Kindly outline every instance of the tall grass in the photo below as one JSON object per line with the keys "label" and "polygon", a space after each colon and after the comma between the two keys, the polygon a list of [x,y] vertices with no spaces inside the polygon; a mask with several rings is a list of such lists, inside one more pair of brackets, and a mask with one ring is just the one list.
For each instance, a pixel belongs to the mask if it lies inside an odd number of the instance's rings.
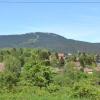
{"label": "tall grass", "polygon": [[14,93],[13,92],[7,93],[0,93],[0,100],[90,100],[85,98],[84,99],[72,98],[67,95],[65,91],[65,93],[58,91],[60,92],[51,94],[47,91],[44,89],[40,89],[36,87],[34,88],[26,87],[28,88],[23,88],[22,91]]}

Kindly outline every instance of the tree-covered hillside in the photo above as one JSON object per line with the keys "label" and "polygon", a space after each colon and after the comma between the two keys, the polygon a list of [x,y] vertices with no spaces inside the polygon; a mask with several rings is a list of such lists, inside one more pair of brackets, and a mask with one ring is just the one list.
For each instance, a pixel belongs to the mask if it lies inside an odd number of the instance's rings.
{"label": "tree-covered hillside", "polygon": [[74,40],[68,39],[65,38],[56,34],[50,33],[45,33],[37,32],[35,33],[30,33],[19,35],[1,35],[0,38],[0,48],[7,48],[14,47],[21,48],[19,47],[23,48],[21,47],[25,48],[23,47],[30,48],[45,48],[56,51],[62,52],[73,53],[79,51],[89,52],[94,53],[100,53],[100,45],[98,42],[97,44],[84,42]]}

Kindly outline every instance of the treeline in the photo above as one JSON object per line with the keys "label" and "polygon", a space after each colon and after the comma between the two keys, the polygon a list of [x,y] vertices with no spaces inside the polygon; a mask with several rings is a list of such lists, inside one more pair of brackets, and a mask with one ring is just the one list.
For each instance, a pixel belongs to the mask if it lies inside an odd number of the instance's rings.
{"label": "treeline", "polygon": [[18,49],[14,48],[12,49],[4,49],[0,51],[0,62],[3,63],[4,63],[5,70],[0,73],[1,74],[0,77],[1,81],[0,82],[1,88],[5,87],[5,86],[10,89],[14,87],[12,86],[16,86],[18,82],[23,85],[31,84],[39,86],[40,88],[44,86],[46,87],[51,81],[52,83],[52,73],[49,66],[50,66],[49,58],[50,54],[47,50],[42,50],[44,51],[40,50],[26,49]]}
{"label": "treeline", "polygon": [[[84,68],[86,67],[93,68],[97,67],[96,62],[96,56],[94,55],[82,53],[78,53],[74,55],[66,55],[59,57],[58,53],[47,51],[49,50],[35,49],[24,49],[20,48],[20,49],[13,48],[11,49],[1,49],[0,52],[0,63],[4,65],[5,66],[0,65],[0,68],[5,67],[2,69],[0,69],[0,91],[1,93],[8,92],[20,92],[24,89],[21,88],[28,87],[36,87],[40,88],[40,91],[45,88],[45,92],[46,91],[51,94],[53,93],[55,94],[56,93],[61,95],[61,91],[65,94],[72,97],[77,98],[88,98],[92,100],[99,100],[100,96],[100,73],[95,71],[91,74],[88,74],[84,72]],[[79,62],[81,67],[80,71],[77,66],[76,62]]]}

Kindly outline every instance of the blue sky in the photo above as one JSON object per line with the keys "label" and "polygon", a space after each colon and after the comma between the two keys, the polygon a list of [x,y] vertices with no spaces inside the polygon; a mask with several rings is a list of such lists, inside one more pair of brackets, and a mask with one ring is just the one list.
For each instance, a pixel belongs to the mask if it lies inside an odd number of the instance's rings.
{"label": "blue sky", "polygon": [[[100,42],[100,4],[6,4],[0,3],[0,35],[11,34],[20,34],[30,32],[52,32],[66,37],[67,38],[84,41],[95,42]],[[87,1],[85,2],[92,1],[100,1],[98,0],[14,0],[17,1],[57,1],[78,1],[82,2],[83,1]],[[5,0],[8,1],[14,1],[12,0]]]}

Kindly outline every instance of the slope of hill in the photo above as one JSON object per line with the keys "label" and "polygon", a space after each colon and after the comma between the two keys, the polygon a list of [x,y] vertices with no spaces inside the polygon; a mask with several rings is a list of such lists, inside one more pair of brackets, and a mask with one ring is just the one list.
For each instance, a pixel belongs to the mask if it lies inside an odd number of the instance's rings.
{"label": "slope of hill", "polygon": [[5,48],[15,47],[19,48],[23,47],[24,49],[24,47],[31,48],[45,48],[53,50],[62,52],[66,52],[69,53],[67,52],[73,53],[79,51],[89,52],[94,53],[100,53],[100,44],[98,43],[91,43],[79,41],[74,40],[70,39],[67,39],[63,37],[56,34],[51,33],[47,33],[37,32],[35,33],[30,33],[18,35],[1,35],[0,38],[0,48],[4,48],[7,47]]}

